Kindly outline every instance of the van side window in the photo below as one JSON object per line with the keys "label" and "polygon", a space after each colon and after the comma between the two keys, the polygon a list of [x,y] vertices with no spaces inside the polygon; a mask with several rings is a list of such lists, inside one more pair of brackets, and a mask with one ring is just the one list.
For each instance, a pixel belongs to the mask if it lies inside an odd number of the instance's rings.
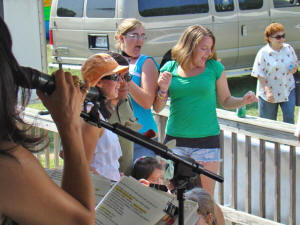
{"label": "van side window", "polygon": [[300,6],[300,1],[298,0],[288,0],[290,1],[282,0],[273,0],[274,6],[276,8],[291,7]]}
{"label": "van side window", "polygon": [[83,13],[83,10],[84,0],[75,0],[77,1],[69,0],[58,0],[57,7],[57,16],[62,17],[82,17]]}
{"label": "van side window", "polygon": [[247,10],[258,9],[262,8],[263,4],[263,0],[239,0],[239,6],[240,10]]}
{"label": "van side window", "polygon": [[233,11],[234,9],[234,5],[233,0],[214,0],[215,4],[215,8],[216,12],[220,12]]}
{"label": "van side window", "polygon": [[89,0],[87,1],[86,12],[86,16],[92,18],[113,18],[115,15],[115,0]]}
{"label": "van side window", "polygon": [[140,15],[144,17],[157,16],[179,15],[186,14],[206,13],[209,11],[208,0],[184,0],[186,1],[178,0],[162,0],[164,1],[158,0],[138,0],[138,7]]}

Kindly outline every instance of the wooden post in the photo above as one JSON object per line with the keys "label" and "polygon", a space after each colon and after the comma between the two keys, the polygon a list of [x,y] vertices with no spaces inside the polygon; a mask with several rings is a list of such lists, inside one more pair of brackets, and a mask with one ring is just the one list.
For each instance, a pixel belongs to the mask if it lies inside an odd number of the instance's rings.
{"label": "wooden post", "polygon": [[237,135],[236,133],[232,133],[232,202],[231,204],[234,209],[237,209]]}
{"label": "wooden post", "polygon": [[[220,132],[220,156],[223,161],[220,163],[219,174],[220,176],[224,177],[224,132],[222,129]],[[223,205],[224,203],[224,183],[218,183],[219,187],[219,203]]]}
{"label": "wooden post", "polygon": [[245,136],[245,145],[246,163],[246,186],[246,190],[245,208],[246,212],[251,214],[252,209],[251,206],[251,188],[252,185],[251,180],[251,137],[249,136]]}
{"label": "wooden post", "polygon": [[261,139],[260,140],[260,180],[259,203],[259,215],[264,218],[265,218],[265,141]]}
{"label": "wooden post", "polygon": [[290,202],[289,225],[296,225],[296,157],[295,148],[294,146],[290,146],[290,161],[289,165],[290,181]]}
{"label": "wooden post", "polygon": [[275,173],[275,188],[274,193],[275,191],[274,208],[274,220],[278,222],[282,221],[281,220],[281,215],[280,210],[281,212],[280,201],[280,182],[281,176],[280,171],[281,167],[280,154],[280,145],[279,143],[275,143],[274,155]]}

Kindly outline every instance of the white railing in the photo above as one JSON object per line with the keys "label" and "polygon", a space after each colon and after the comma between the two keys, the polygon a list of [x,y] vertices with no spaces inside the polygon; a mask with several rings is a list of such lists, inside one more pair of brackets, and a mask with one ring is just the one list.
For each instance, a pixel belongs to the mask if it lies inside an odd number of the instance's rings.
{"label": "white railing", "polygon": [[[300,188],[300,181],[298,173],[298,179],[296,179],[296,161],[300,161],[300,155],[295,147],[300,146],[298,140],[294,135],[295,125],[248,116],[245,118],[238,118],[233,111],[217,110],[221,133],[221,155],[224,160],[221,164],[220,175],[224,176],[224,183],[217,185],[217,191],[216,200],[222,205],[230,206],[231,208],[246,212],[249,216],[244,218],[249,218],[249,224],[253,219],[250,214],[280,222],[287,224],[296,224],[296,220],[300,225],[300,215],[296,216],[296,210],[300,205],[300,194],[296,195],[296,190]],[[37,133],[39,129],[50,131],[48,132],[53,137],[51,141],[51,150],[48,148],[43,154],[39,153],[37,157],[45,159],[45,167],[49,168],[50,162],[52,162],[54,168],[60,167],[59,158],[60,142],[56,127],[49,115],[45,116],[41,116],[37,114],[38,110],[26,109],[25,114],[25,120],[30,123],[34,124]],[[159,141],[163,140],[164,136],[164,131],[169,112],[168,107],[155,116],[159,129]],[[227,219],[238,224],[239,212],[236,213],[226,210]],[[264,224],[263,219],[260,224]]]}

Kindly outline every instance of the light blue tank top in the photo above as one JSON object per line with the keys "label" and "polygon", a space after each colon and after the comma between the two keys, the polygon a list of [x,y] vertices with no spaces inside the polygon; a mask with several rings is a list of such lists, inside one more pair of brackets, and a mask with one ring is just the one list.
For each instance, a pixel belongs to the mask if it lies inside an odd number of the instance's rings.
{"label": "light blue tank top", "polygon": [[[146,109],[141,106],[130,96],[132,103],[134,113],[135,117],[139,120],[137,122],[141,124],[143,126],[139,131],[140,133],[144,133],[151,129],[155,131],[156,132],[158,131],[157,126],[154,119],[152,114],[151,109]],[[129,67],[129,72],[132,76],[132,78],[133,82],[139,86],[141,86],[141,80],[142,68],[145,61],[149,58],[151,58],[154,62],[158,70],[159,66],[153,57],[148,56],[144,55],[140,55],[140,56],[137,61],[136,64]]]}

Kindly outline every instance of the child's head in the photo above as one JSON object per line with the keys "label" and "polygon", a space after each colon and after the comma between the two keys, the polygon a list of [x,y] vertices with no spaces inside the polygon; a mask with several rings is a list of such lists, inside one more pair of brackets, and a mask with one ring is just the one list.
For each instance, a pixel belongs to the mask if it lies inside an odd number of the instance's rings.
{"label": "child's head", "polygon": [[142,179],[146,179],[147,180],[151,183],[158,184],[162,184],[163,169],[162,166],[156,158],[146,156],[137,159],[134,164],[131,176],[138,180]]}
{"label": "child's head", "polygon": [[199,219],[197,223],[194,225],[202,225],[206,224],[211,225],[216,225],[216,218],[214,209],[215,207],[215,203],[213,199],[207,191],[201,188],[196,187],[192,189],[185,194],[187,200],[188,199],[194,201],[198,203],[198,209]]}

